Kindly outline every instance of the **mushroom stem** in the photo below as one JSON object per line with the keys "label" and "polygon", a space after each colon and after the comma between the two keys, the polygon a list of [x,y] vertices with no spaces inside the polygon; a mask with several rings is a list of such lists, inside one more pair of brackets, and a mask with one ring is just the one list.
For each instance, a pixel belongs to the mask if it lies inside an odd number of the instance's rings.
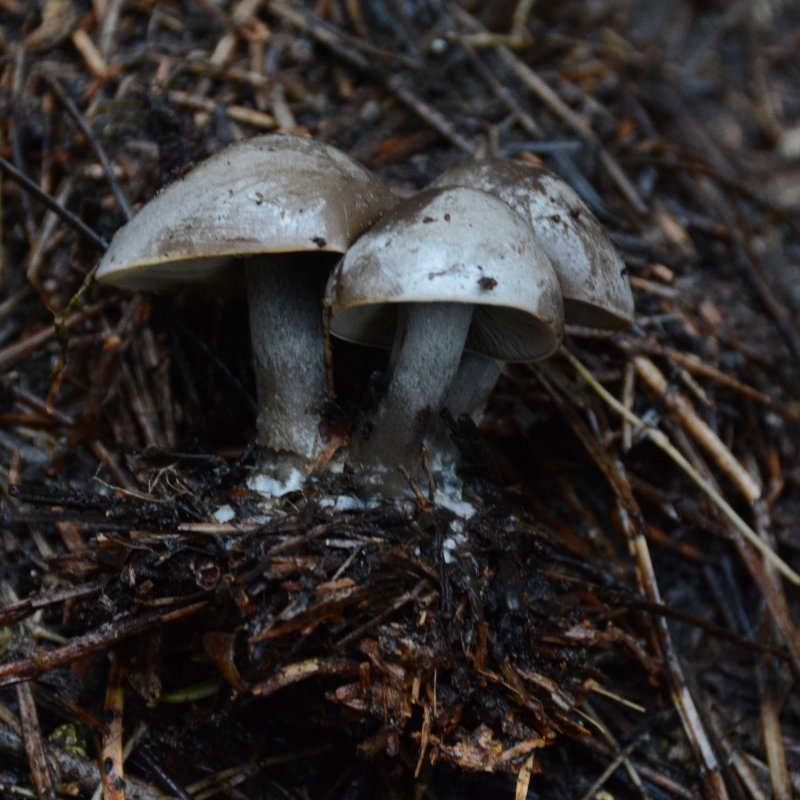
{"label": "mushroom stem", "polygon": [[468,414],[476,425],[480,423],[489,397],[502,372],[505,362],[479,353],[465,352],[462,357],[457,371],[447,391],[441,408],[447,408],[456,420],[464,414]]}
{"label": "mushroom stem", "polygon": [[376,412],[370,420],[368,436],[357,440],[353,448],[353,459],[365,465],[392,468],[398,465],[410,466],[414,463],[431,418],[438,408],[458,367],[472,319],[473,308],[471,304],[444,302],[440,303],[406,303],[399,306],[397,327],[389,364],[387,390]]}
{"label": "mushroom stem", "polygon": [[245,265],[253,358],[258,403],[257,434],[258,443],[267,450],[289,452],[308,460],[316,458],[322,444],[320,424],[327,393],[323,344],[321,300],[324,281],[330,265],[326,262],[316,273],[305,264],[302,278],[298,274],[298,258],[308,258],[302,254],[250,256]]}
{"label": "mushroom stem", "polygon": [[[468,415],[476,426],[480,424],[488,399],[502,372],[505,362],[479,353],[464,351],[457,371],[448,388],[441,405],[441,410],[446,409],[455,421],[459,422],[464,415]],[[426,445],[432,453],[438,453],[442,464],[449,464],[453,469],[460,457],[459,448],[453,437],[453,432],[439,413],[426,439]]]}

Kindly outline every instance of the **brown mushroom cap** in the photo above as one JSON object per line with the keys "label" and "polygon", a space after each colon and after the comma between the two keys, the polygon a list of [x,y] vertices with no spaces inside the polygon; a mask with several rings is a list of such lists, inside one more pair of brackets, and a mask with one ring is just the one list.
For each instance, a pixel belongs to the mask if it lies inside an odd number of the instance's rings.
{"label": "brown mushroom cap", "polygon": [[609,329],[623,329],[633,323],[634,304],[623,261],[602,226],[571,187],[549,170],[508,159],[488,159],[468,163],[450,170],[433,182],[430,187],[467,186],[490,193],[505,202],[530,224],[538,243],[550,258],[557,274],[563,295],[565,321],[572,324]]}
{"label": "brown mushroom cap", "polygon": [[97,271],[97,279],[122,288],[155,289],[207,280],[220,276],[234,258],[263,253],[314,251],[344,252],[352,240],[396,202],[390,192],[370,173],[339,150],[315,141],[287,135],[265,135],[232,145],[208,159],[160,192],[117,232]]}
{"label": "brown mushroom cap", "polygon": [[474,304],[474,314],[466,345],[469,349],[507,361],[531,361],[547,357],[556,349],[562,336],[563,312],[559,285],[549,258],[537,244],[529,226],[503,202],[485,192],[462,187],[449,189],[431,189],[418,194],[386,215],[350,247],[329,280],[327,293],[332,303],[331,333],[341,338],[372,346],[390,346],[394,338],[397,304],[437,302]]}

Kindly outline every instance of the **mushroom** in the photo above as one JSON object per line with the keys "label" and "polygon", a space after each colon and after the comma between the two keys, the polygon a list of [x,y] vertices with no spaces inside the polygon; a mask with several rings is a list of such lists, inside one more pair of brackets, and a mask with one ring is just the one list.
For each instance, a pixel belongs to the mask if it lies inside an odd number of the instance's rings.
{"label": "mushroom", "polygon": [[98,267],[97,279],[119,287],[144,290],[196,285],[213,279],[226,280],[231,269],[244,269],[249,307],[252,348],[258,400],[258,442],[263,448],[310,460],[318,454],[322,443],[320,424],[326,393],[321,297],[334,255],[343,253],[355,238],[396,202],[388,190],[370,173],[339,150],[311,140],[285,135],[266,135],[232,145],[207,160],[153,198],[116,235]]}
{"label": "mushroom", "polygon": [[327,293],[331,303],[331,333],[339,338],[373,346],[391,346],[387,390],[369,423],[367,435],[356,436],[350,453],[354,461],[374,470],[399,464],[409,466],[414,462],[430,416],[439,408],[466,348],[507,361],[529,361],[546,357],[557,348],[562,334],[562,302],[553,267],[535,240],[529,226],[504,203],[486,193],[467,188],[424,190],[386,215],[353,244],[329,278]]}
{"label": "mushroom", "polygon": [[[549,170],[513,160],[495,158],[470,162],[447,171],[431,184],[432,188],[466,186],[490,193],[505,202],[530,225],[537,242],[550,259],[557,275],[563,298],[565,323],[588,327],[617,330],[629,327],[633,321],[634,304],[623,261],[601,224],[571,187]],[[454,416],[469,414],[477,423],[490,393],[502,369],[502,364],[477,355],[464,360],[443,403]]]}
{"label": "mushroom", "polygon": [[470,162],[447,171],[432,183],[430,188],[465,186],[487,192],[499,198],[526,220],[535,233],[537,241],[553,262],[563,297],[565,323],[607,329],[623,329],[632,325],[634,306],[625,265],[601,224],[573,189],[555,174],[544,168],[506,159],[496,158]]}

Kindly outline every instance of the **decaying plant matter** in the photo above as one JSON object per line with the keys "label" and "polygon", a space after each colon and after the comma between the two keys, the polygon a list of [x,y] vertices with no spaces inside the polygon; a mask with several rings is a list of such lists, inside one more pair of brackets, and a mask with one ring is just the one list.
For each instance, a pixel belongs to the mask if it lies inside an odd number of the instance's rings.
{"label": "decaying plant matter", "polygon": [[[545,164],[579,192],[622,251],[636,297],[637,328],[621,334],[569,326],[563,350],[538,366],[508,368],[477,427],[467,415],[446,422],[462,460],[463,503],[444,507],[435,486],[415,474],[403,499],[364,507],[346,472],[329,482],[322,470],[271,508],[248,485],[257,420],[242,300],[127,295],[91,285],[69,305],[101,249],[8,177],[2,180],[3,265],[0,304],[2,526],[0,582],[0,795],[91,797],[102,781],[107,797],[129,797],[504,797],[788,797],[798,792],[797,619],[798,407],[796,116],[798,10],[792,4],[530,3],[208,3],[174,0],[153,4],[2,1],[0,155],[106,240],[157,189],[234,140],[281,130],[333,145],[375,172],[399,198],[411,196],[447,170],[482,154]],[[338,457],[356,420],[369,419],[384,392],[385,356],[329,341],[335,395],[324,411],[330,438],[319,464]]]}

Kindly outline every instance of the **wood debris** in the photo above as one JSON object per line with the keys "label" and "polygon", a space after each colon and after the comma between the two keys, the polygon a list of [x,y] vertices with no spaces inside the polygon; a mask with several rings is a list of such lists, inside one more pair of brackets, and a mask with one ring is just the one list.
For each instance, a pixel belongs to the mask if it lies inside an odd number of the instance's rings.
{"label": "wood debris", "polygon": [[[800,795],[798,576],[800,339],[800,221],[789,194],[795,164],[798,10],[793,3],[505,2],[486,4],[394,0],[93,2],[0,0],[0,168],[0,486],[0,796],[90,797],[102,783],[106,797],[431,797],[594,797],[761,798]],[[607,227],[626,260],[637,303],[636,327],[623,335],[572,328],[562,354],[539,366],[507,368],[479,430],[465,420],[449,420],[463,459],[468,516],[432,502],[434,487],[416,486],[396,502],[372,504],[323,472],[373,391],[383,356],[336,342],[336,399],[328,410],[332,442],[307,488],[269,504],[249,486],[256,423],[243,303],[233,288],[214,297],[139,297],[94,286],[91,271],[114,231],[161,187],[230,142],[277,129],[333,143],[375,171],[403,198],[468,156],[499,155],[543,163],[571,183]]]}

